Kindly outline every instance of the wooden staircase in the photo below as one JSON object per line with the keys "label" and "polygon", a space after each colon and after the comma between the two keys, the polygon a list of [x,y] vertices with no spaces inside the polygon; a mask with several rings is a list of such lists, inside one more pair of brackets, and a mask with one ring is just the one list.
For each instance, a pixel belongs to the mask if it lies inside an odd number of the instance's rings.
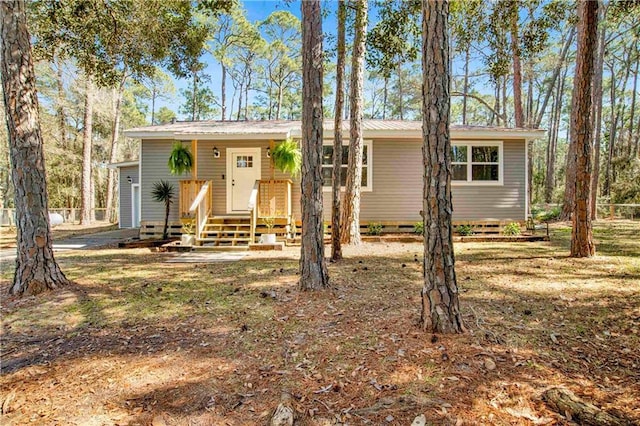
{"label": "wooden staircase", "polygon": [[251,220],[249,215],[244,216],[213,216],[209,217],[201,234],[196,239],[198,245],[203,248],[208,248],[213,247],[222,249],[247,250],[251,239]]}

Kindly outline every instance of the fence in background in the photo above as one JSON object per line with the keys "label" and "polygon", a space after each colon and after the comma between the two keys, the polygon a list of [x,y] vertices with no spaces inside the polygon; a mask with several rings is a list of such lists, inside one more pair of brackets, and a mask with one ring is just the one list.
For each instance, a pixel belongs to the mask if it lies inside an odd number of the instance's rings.
{"label": "fence in background", "polygon": [[[52,208],[48,210],[51,213],[58,213],[63,217],[64,223],[73,224],[80,224],[81,210],[77,208]],[[15,208],[2,208],[0,211],[0,226],[7,227],[15,226]],[[94,209],[96,221],[106,221],[107,216],[105,208]]]}
{"label": "fence in background", "polygon": [[[607,201],[599,201],[597,205],[597,219],[615,219],[640,220],[640,204],[628,203],[611,203]],[[539,204],[532,207],[548,211],[554,208],[561,208],[562,204]]]}

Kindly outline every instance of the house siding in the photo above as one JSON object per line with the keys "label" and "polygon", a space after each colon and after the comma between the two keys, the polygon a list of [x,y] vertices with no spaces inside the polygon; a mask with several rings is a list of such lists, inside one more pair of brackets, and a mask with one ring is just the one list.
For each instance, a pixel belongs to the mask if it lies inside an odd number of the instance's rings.
{"label": "house siding", "polygon": [[[227,199],[226,195],[227,181],[227,148],[260,148],[261,156],[261,170],[262,180],[271,178],[270,159],[266,155],[266,150],[269,145],[269,141],[243,141],[199,140],[197,146],[198,168],[197,173],[197,179],[212,181],[213,205],[213,215],[227,215]],[[164,212],[160,205],[152,199],[150,194],[153,183],[163,179],[173,184],[176,189],[176,204],[178,200],[179,180],[191,179],[191,174],[176,176],[170,174],[167,164],[173,142],[169,140],[143,140],[141,144],[141,152],[142,182],[141,186],[142,210],[142,221],[164,221]],[[295,180],[292,186],[292,212],[296,218],[300,218],[300,192],[299,181]],[[171,210],[169,220],[174,221],[179,220],[177,204]],[[275,179],[285,179],[290,176],[275,170]],[[215,159],[212,152],[215,146],[220,152],[220,157]],[[188,142],[183,143],[190,146]]]}
{"label": "house siding", "polygon": [[[119,209],[119,228],[132,228],[132,184],[138,183],[139,177],[138,166],[119,167],[119,198],[120,202]],[[132,183],[128,183],[128,177],[131,177]]]}
{"label": "house siding", "polygon": [[[372,152],[372,192],[361,192],[361,210],[360,219],[364,222],[416,222],[422,220],[419,213],[422,209],[422,178],[423,180],[421,141],[398,141],[377,139],[373,141]],[[503,142],[504,164],[503,186],[452,186],[453,221],[476,220],[524,220],[525,216],[525,143],[523,139]],[[331,193],[324,191],[324,216],[326,221],[330,221]]]}
{"label": "house siding", "polygon": [[[372,149],[372,192],[362,192],[361,205],[361,221],[366,222],[416,222],[421,219],[419,213],[422,208],[422,157],[420,140],[408,140],[374,139]],[[452,186],[453,221],[473,220],[525,220],[525,140],[505,140],[503,144],[503,185],[481,186]],[[226,182],[227,148],[261,147],[262,179],[270,179],[270,160],[265,154],[270,141],[244,141],[198,140],[198,179],[211,180],[213,184],[213,213],[218,216],[227,214]],[[141,185],[142,221],[163,221],[163,210],[159,203],[153,201],[150,194],[153,183],[162,179],[174,184],[176,191],[176,204],[178,199],[179,180],[191,178],[191,175],[175,176],[169,174],[167,163],[173,142],[169,140],[143,140],[141,147],[142,180]],[[296,219],[300,220],[300,183],[296,178],[292,186],[292,212]],[[325,190],[323,194],[324,216],[326,221],[330,221],[331,192]],[[169,220],[178,221],[178,208],[173,206]],[[289,176],[275,170],[275,179],[284,179]],[[213,158],[213,146],[218,148],[221,154],[219,158]]]}

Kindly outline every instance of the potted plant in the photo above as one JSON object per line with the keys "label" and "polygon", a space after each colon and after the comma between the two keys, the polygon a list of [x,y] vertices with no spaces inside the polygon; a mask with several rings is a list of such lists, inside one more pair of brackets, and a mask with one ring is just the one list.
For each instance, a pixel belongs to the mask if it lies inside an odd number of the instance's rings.
{"label": "potted plant", "polygon": [[267,233],[263,233],[260,239],[260,243],[265,244],[276,244],[276,235],[273,231],[277,214],[270,214],[261,218],[264,225],[267,229]]}
{"label": "potted plant", "polygon": [[168,166],[171,173],[175,175],[179,175],[190,172],[192,168],[193,164],[193,158],[191,153],[188,147],[184,146],[180,141],[176,141],[173,146],[168,162]]}
{"label": "potted plant", "polygon": [[302,157],[298,143],[290,138],[277,145],[271,152],[271,157],[274,167],[282,172],[287,173],[294,177],[298,175],[301,169]]}
{"label": "potted plant", "polygon": [[195,219],[192,217],[183,217],[181,220],[182,224],[182,228],[181,243],[182,246],[191,246],[195,245]]}

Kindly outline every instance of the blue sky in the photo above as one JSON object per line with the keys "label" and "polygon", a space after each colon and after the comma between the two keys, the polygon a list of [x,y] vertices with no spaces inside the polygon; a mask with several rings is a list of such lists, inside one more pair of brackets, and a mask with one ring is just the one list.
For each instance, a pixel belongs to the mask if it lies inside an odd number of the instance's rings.
{"label": "blue sky", "polygon": [[[273,12],[277,10],[283,10],[288,11],[299,18],[301,18],[301,8],[300,1],[281,1],[259,0],[245,0],[240,2],[246,11],[247,17],[253,23],[264,20]],[[202,60],[208,64],[205,73],[209,75],[211,80],[208,84],[218,99],[220,98],[220,86],[221,72],[219,64],[208,54],[204,54]],[[337,20],[335,15],[335,11],[337,7],[337,1],[333,0],[323,0],[321,4],[325,15],[323,22],[323,31],[326,33],[335,33],[337,26]],[[178,112],[180,105],[184,103],[184,98],[180,94],[180,90],[187,87],[188,81],[183,79],[179,80],[174,80],[177,91],[174,99],[168,100],[158,100],[156,108],[166,106],[178,114],[179,118],[184,119]],[[229,81],[227,81],[227,98],[229,103],[233,90]],[[375,12],[370,10],[370,16],[375,16]]]}

